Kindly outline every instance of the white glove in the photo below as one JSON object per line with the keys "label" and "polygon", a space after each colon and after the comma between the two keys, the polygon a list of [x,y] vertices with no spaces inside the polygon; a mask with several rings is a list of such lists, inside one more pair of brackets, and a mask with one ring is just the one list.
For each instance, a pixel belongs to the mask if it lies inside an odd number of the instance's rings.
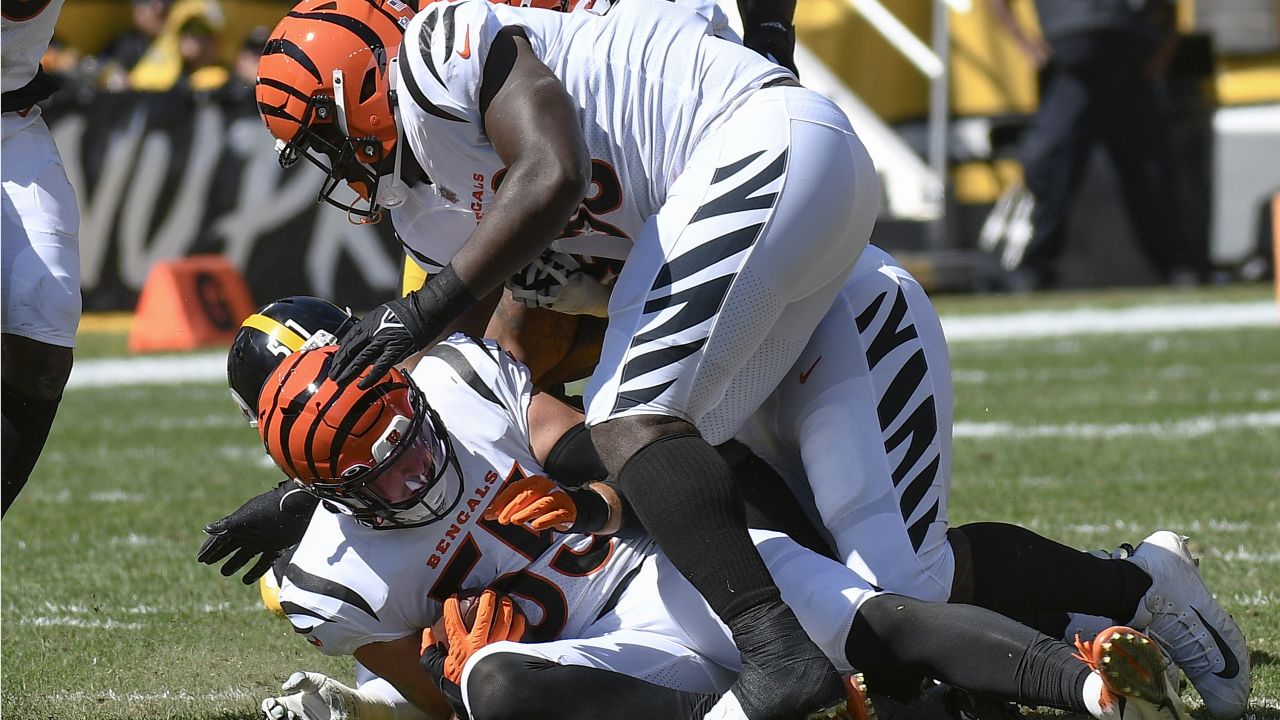
{"label": "white glove", "polygon": [[507,284],[514,298],[528,307],[542,307],[566,314],[584,314],[607,318],[607,309],[611,290],[584,272],[575,258],[569,254],[549,249],[522,270],[511,277]]}
{"label": "white glove", "polygon": [[396,709],[389,700],[379,695],[361,692],[322,674],[302,671],[292,674],[282,685],[283,696],[263,699],[260,709],[268,720],[393,720],[396,716]]}

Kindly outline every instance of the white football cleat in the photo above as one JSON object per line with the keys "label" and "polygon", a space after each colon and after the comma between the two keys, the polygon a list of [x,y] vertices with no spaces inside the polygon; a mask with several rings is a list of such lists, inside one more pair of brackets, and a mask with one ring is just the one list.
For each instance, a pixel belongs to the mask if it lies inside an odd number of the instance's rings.
{"label": "white football cleat", "polygon": [[1140,632],[1124,626],[1113,626],[1102,631],[1091,641],[1076,641],[1077,657],[1086,663],[1101,680],[1101,690],[1097,708],[1093,713],[1101,720],[1191,720],[1179,697],[1167,680],[1163,658],[1156,643]]}
{"label": "white football cleat", "polygon": [[1146,538],[1126,560],[1134,563],[1152,578],[1152,585],[1140,602],[1137,613],[1130,624],[1145,631],[1162,645],[1201,695],[1209,712],[1217,720],[1230,720],[1243,716],[1251,688],[1250,667],[1245,638],[1232,617],[1224,611],[1204,584],[1183,537],[1171,531],[1158,531]]}

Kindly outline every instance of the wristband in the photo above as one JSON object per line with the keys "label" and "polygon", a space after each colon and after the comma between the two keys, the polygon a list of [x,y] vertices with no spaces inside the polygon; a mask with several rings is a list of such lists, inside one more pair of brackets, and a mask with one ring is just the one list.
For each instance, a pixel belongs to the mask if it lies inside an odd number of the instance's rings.
{"label": "wristband", "polygon": [[[414,331],[415,338],[425,344],[430,342],[450,323],[478,300],[458,276],[450,263],[426,282],[422,288],[408,295],[418,320],[423,325]],[[438,323],[438,327],[426,323]]]}
{"label": "wristband", "polygon": [[582,488],[568,488],[563,491],[570,495],[574,503],[576,511],[576,519],[567,532],[593,534],[603,529],[608,522],[610,514],[610,509],[608,503],[603,496],[593,490]]}

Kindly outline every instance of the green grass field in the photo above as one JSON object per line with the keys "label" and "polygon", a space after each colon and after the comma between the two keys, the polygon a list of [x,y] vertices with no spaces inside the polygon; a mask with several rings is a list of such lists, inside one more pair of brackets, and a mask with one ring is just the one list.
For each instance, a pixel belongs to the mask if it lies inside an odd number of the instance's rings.
{"label": "green grass field", "polygon": [[[259,608],[256,591],[194,562],[203,526],[276,480],[277,474],[228,398],[225,385],[211,381],[175,385],[138,385],[69,389],[36,476],[6,518],[2,533],[2,713],[4,720],[105,718],[244,719],[257,717],[256,704],[294,670],[306,668],[351,680],[351,662],[324,657]],[[1251,711],[1258,718],[1280,718],[1280,329],[1274,326],[1223,330],[1189,330],[956,342],[952,346],[956,393],[955,461],[951,521],[1001,520],[1021,523],[1058,540],[1089,549],[1137,542],[1153,529],[1167,527],[1194,536],[1202,555],[1202,573],[1250,639],[1255,688]],[[1266,301],[1271,291],[1257,287],[1175,294],[1137,292],[1033,298],[945,298],[938,302],[945,318],[997,312],[1175,303]],[[123,353],[120,335],[85,336],[80,361]]]}

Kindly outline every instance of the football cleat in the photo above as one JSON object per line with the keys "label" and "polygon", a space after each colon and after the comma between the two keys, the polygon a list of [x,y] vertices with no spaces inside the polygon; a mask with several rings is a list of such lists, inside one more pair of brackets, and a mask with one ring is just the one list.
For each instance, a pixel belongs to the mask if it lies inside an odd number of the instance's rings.
{"label": "football cleat", "polygon": [[807,715],[805,720],[876,720],[876,714],[868,695],[864,677],[861,673],[852,673],[844,676],[842,680],[846,693],[846,699],[834,706]]}
{"label": "football cleat", "polygon": [[1250,665],[1244,636],[1232,617],[1222,609],[1201,579],[1195,562],[1186,546],[1186,538],[1169,531],[1157,531],[1144,540],[1126,560],[1137,565],[1152,578],[1152,586],[1144,596],[1131,624],[1144,630],[1162,645],[1198,691],[1211,715],[1218,720],[1229,720],[1243,715],[1251,688]]}
{"label": "football cleat", "polygon": [[1102,631],[1091,641],[1076,640],[1077,657],[1087,664],[1102,679],[1102,694],[1100,700],[1101,720],[1191,720],[1180,699],[1167,680],[1163,658],[1156,643],[1141,632],[1122,626],[1113,626]]}

